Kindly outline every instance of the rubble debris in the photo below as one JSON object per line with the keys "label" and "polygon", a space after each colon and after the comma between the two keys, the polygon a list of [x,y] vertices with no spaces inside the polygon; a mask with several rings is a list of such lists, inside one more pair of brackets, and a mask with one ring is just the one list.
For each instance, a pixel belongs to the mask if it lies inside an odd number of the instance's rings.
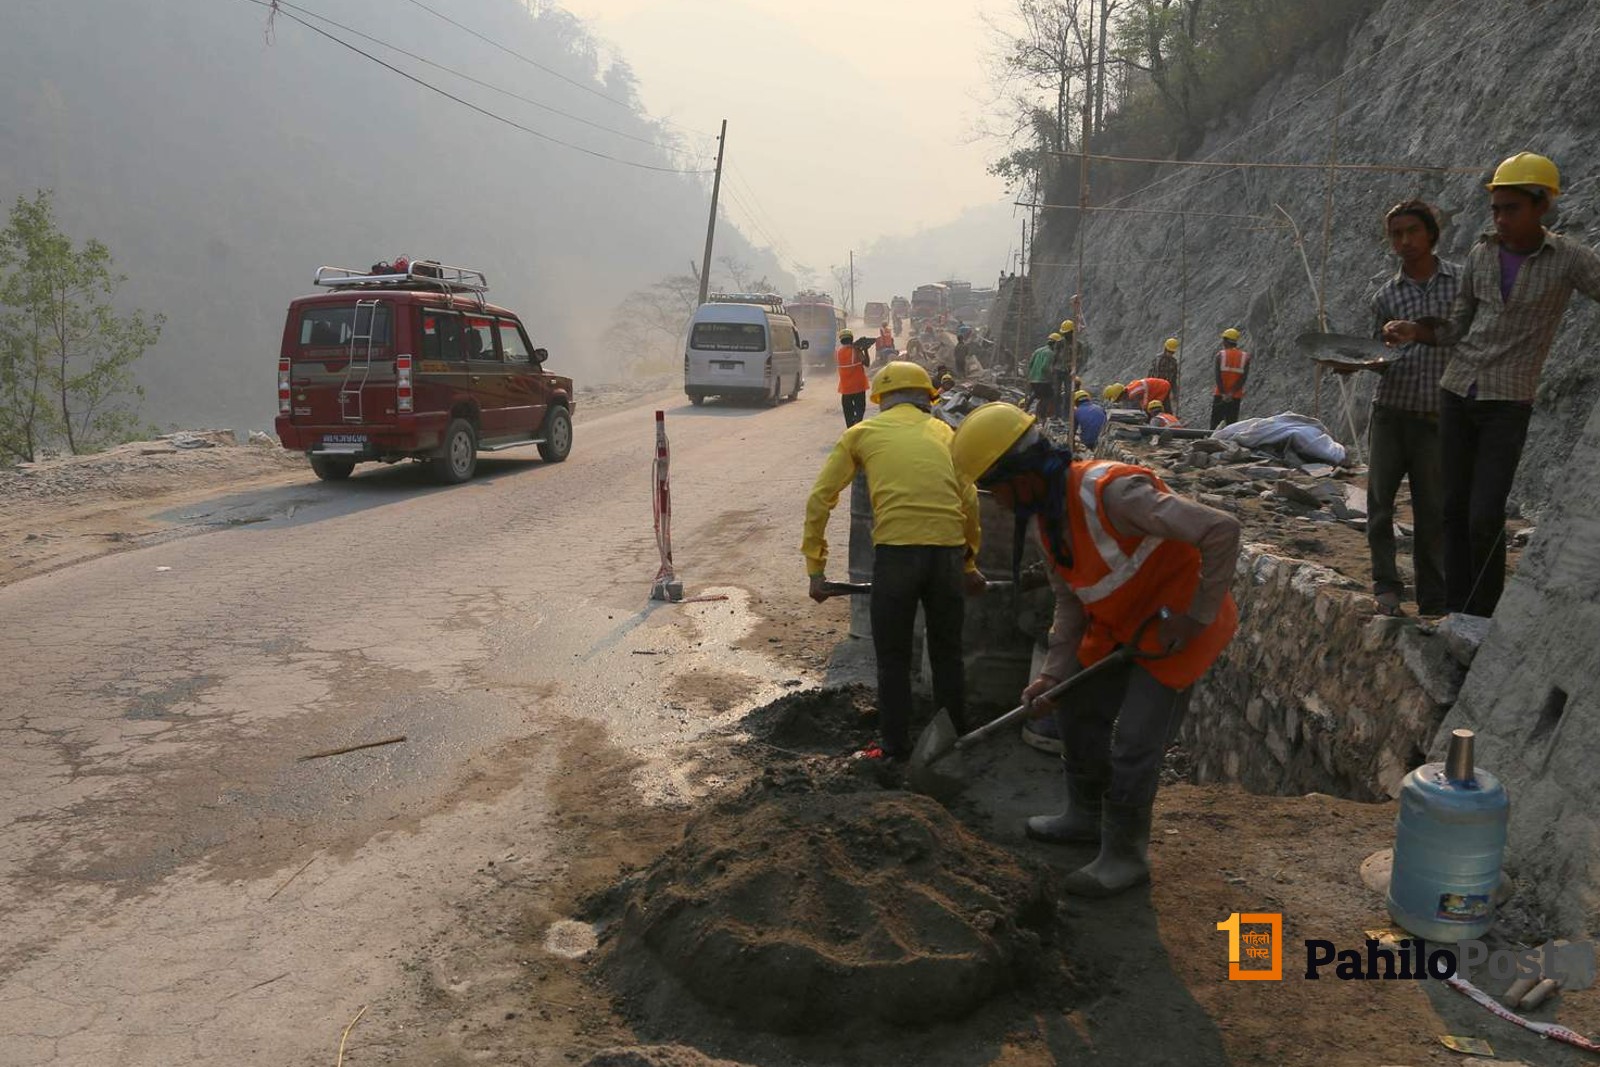
{"label": "rubble debris", "polygon": [[621,1046],[600,1050],[584,1062],[584,1067],[744,1067],[734,1061],[712,1058],[689,1046],[674,1045]]}

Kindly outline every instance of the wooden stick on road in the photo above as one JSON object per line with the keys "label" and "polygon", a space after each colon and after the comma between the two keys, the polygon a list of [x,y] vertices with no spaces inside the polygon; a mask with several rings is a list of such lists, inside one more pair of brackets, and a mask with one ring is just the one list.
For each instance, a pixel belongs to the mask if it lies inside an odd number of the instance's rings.
{"label": "wooden stick on road", "polygon": [[297,762],[301,762],[334,756],[364,749],[404,742],[408,739],[406,735],[400,735],[395,737],[348,746],[314,753],[297,757]]}
{"label": "wooden stick on road", "polygon": [[339,1046],[336,1062],[336,1067],[342,1067],[345,1046],[350,1032],[367,1010],[367,1006],[363,1005],[356,1015],[344,1029]]}

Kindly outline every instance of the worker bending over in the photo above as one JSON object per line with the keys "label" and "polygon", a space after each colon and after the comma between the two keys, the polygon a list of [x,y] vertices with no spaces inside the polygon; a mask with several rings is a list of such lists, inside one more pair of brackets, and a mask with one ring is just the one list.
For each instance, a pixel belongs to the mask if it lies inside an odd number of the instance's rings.
{"label": "worker bending over", "polygon": [[929,413],[934,388],[925,369],[907,361],[894,361],[879,370],[872,384],[872,400],[880,406],[880,414],[846,430],[827,458],[808,498],[802,547],[810,579],[810,596],[819,602],[826,600],[827,522],[842,490],[864,469],[872,502],[874,553],[871,601],[871,624],[877,671],[882,748],[863,750],[861,756],[899,761],[909,758],[913,632],[917,608],[922,605],[935,700],[964,733],[963,594],[981,593],[986,584],[975,563],[982,538],[975,487],[958,480],[949,449],[954,431]]}
{"label": "worker bending over", "polygon": [[1152,401],[1167,403],[1171,393],[1171,386],[1169,380],[1158,378],[1143,378],[1131,381],[1125,386],[1119,383],[1108,385],[1103,392],[1104,399],[1113,404],[1125,404],[1142,411]]}
{"label": "worker bending over", "polygon": [[[1174,494],[1147,468],[1104,461],[1078,462],[1038,432],[1033,418],[1013,405],[995,402],[971,412],[957,431],[951,448],[956,473],[990,492],[1016,515],[1019,531],[1031,519],[1050,567],[1056,609],[1042,671],[1021,695],[1041,715],[1054,712],[1063,748],[1067,803],[1064,813],[1029,818],[1027,836],[1046,842],[1100,844],[1099,857],[1067,878],[1063,889],[1079,896],[1109,896],[1147,880],[1151,812],[1165,750],[1175,734],[1191,689],[1225,648],[1237,627],[1237,612],[1229,590],[1239,552],[1241,527],[1233,517]],[[1042,693],[1133,641],[1151,618],[1160,622],[1145,629],[1136,659],[1092,678],[1054,708],[1038,699]]]}
{"label": "worker bending over", "polygon": [[1074,393],[1074,419],[1077,434],[1087,448],[1092,449],[1096,447],[1109,417],[1105,407],[1094,400],[1088,392],[1080,388]]}
{"label": "worker bending over", "polygon": [[1151,401],[1146,405],[1145,412],[1149,424],[1162,427],[1181,427],[1181,422],[1176,416],[1166,411],[1164,405],[1159,401]]}

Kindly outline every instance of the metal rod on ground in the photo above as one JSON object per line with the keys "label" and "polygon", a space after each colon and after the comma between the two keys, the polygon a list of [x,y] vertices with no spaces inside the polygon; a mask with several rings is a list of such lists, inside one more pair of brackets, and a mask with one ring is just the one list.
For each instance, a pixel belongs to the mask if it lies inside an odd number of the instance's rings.
{"label": "metal rod on ground", "polygon": [[712,192],[709,219],[702,268],[700,272],[699,303],[704,305],[707,301],[714,235],[726,138],[727,119],[721,121],[721,131],[718,138],[718,152]]}

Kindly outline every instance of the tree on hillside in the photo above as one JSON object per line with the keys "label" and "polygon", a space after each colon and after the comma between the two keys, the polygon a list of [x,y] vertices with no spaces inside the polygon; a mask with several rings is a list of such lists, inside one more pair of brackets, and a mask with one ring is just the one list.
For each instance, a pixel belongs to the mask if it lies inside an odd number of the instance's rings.
{"label": "tree on hillside", "polygon": [[668,276],[625,297],[612,314],[612,324],[605,334],[606,345],[625,367],[667,359],[677,359],[677,347],[683,339],[687,324],[698,305],[699,282],[692,274]]}
{"label": "tree on hillside", "polygon": [[144,392],[133,380],[132,366],[158,339],[165,316],[147,317],[141,310],[118,316],[114,306],[115,293],[127,276],[115,273],[109,249],[93,239],[76,248],[53,218],[53,192],[41,189],[32,200],[18,197],[0,240],[0,356],[0,448],[15,459],[33,460],[39,447],[59,438],[75,455],[117,443],[138,428],[137,404]]}

